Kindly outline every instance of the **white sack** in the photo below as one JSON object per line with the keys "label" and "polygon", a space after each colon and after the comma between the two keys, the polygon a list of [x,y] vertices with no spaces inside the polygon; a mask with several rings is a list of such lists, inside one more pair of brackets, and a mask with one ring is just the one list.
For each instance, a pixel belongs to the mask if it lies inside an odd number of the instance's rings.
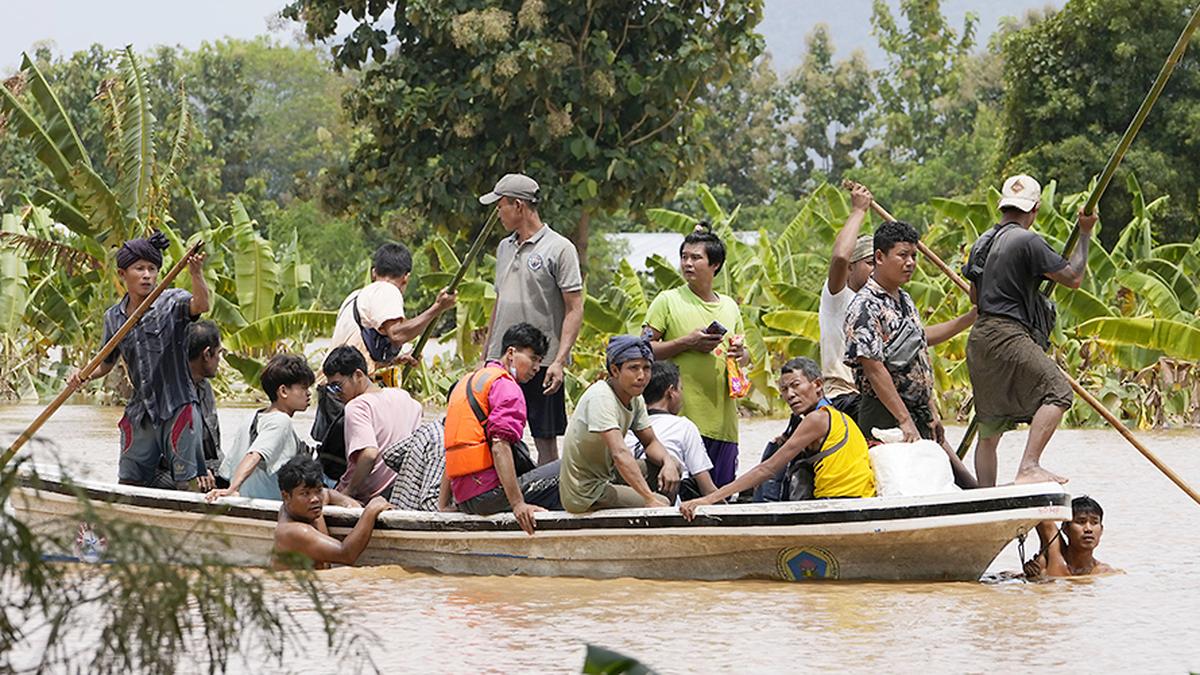
{"label": "white sack", "polygon": [[952,468],[948,457],[941,446],[931,440],[921,440],[913,443],[888,443],[869,448],[869,458],[875,478],[876,489],[879,496],[912,496],[936,494],[960,491],[955,483]]}

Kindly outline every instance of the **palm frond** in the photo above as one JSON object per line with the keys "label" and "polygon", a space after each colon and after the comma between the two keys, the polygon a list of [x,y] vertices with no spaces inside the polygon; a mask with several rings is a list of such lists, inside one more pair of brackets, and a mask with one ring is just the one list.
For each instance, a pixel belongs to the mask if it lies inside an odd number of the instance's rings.
{"label": "palm frond", "polygon": [[89,253],[66,244],[52,241],[29,235],[12,232],[0,232],[0,248],[14,249],[23,252],[26,258],[48,263],[50,267],[63,269],[68,275],[74,275],[78,270],[100,269],[102,262]]}
{"label": "palm frond", "polygon": [[154,139],[156,122],[150,106],[150,99],[146,77],[131,47],[126,47],[122,67],[124,79],[124,108],[121,127],[120,160],[119,180],[115,192],[128,220],[144,219],[149,206],[155,159]]}
{"label": "palm frond", "polygon": [[21,69],[25,76],[25,83],[41,111],[46,130],[67,161],[73,164],[82,163],[90,166],[91,162],[80,136],[61,102],[34,61],[26,53],[23,57]]}

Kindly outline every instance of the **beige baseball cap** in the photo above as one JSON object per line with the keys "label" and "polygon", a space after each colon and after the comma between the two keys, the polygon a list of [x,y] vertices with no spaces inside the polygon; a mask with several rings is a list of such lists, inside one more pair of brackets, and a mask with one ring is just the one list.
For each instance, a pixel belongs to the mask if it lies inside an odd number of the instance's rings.
{"label": "beige baseball cap", "polygon": [[1008,178],[1003,184],[1002,197],[998,206],[1002,208],[1010,206],[1025,212],[1030,212],[1040,204],[1041,186],[1034,178],[1024,174],[1020,174]]}
{"label": "beige baseball cap", "polygon": [[539,185],[536,181],[525,175],[517,173],[510,173],[502,177],[495,185],[492,191],[479,197],[481,204],[489,205],[497,201],[504,196],[511,197],[533,203],[538,202]]}

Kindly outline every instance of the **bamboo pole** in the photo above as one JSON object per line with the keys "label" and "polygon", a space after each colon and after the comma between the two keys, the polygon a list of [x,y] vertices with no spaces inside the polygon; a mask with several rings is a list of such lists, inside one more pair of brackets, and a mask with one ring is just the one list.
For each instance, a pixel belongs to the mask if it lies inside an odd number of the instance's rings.
{"label": "bamboo pole", "polygon": [[[1186,482],[1134,436],[1124,424],[1109,411],[1060,365],[1056,364],[1062,374],[1068,379],[1073,389],[1082,398],[1149,461],[1199,505],[1200,495]],[[929,250],[920,244],[922,252],[958,286],[966,292],[970,289],[961,278],[932,252],[924,253]],[[977,429],[977,419],[973,418],[968,428],[968,432],[959,448],[960,458],[966,454],[962,451],[964,447],[969,447],[969,440],[973,430]],[[887,220],[895,220],[883,207],[873,202],[871,209]]]}
{"label": "bamboo pole", "polygon": [[[186,265],[188,259],[203,247],[204,241],[196,241],[174,265],[165,277],[137,307],[118,330],[93,358],[80,370],[81,385],[117,347],[149,309],[162,292],[169,287]],[[13,443],[0,459],[0,468],[6,466],[21,448],[80,386],[69,385],[50,403]]]}
{"label": "bamboo pole", "polygon": [[[455,293],[470,266],[476,261],[482,249],[484,243],[498,219],[498,206],[490,214],[474,240],[455,275],[446,290],[451,293]],[[416,362],[420,361],[422,352],[432,334],[435,322],[431,321],[425,328],[419,337],[411,355]],[[404,383],[413,364],[407,362],[401,372],[400,382]]]}

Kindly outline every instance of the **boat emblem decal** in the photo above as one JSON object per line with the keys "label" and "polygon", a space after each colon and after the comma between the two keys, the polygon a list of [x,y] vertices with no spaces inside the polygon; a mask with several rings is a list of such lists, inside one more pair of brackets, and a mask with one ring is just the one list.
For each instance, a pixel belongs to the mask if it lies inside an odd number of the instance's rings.
{"label": "boat emblem decal", "polygon": [[801,581],[809,579],[839,579],[839,565],[837,560],[829,550],[819,547],[795,547],[783,549],[777,559],[778,573],[782,579],[792,581]]}
{"label": "boat emblem decal", "polygon": [[76,558],[83,562],[92,563],[98,563],[107,551],[107,539],[96,532],[91,524],[84,522],[79,525],[73,547],[73,552]]}

